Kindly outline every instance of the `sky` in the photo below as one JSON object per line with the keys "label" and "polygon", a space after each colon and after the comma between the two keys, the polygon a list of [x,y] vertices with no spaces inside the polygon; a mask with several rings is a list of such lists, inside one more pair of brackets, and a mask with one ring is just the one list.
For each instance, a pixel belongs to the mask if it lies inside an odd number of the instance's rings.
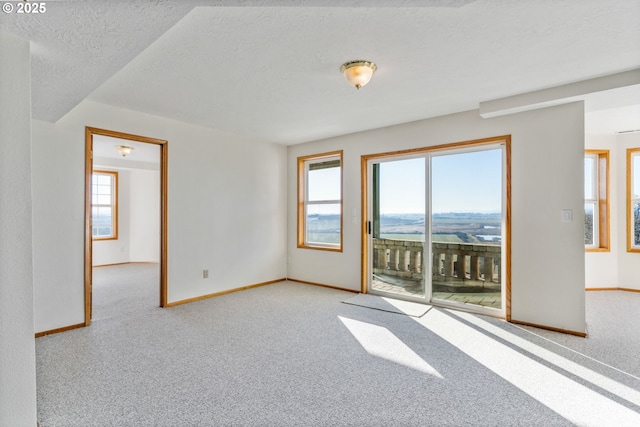
{"label": "sky", "polygon": [[331,168],[321,169],[309,171],[308,188],[308,198],[310,201],[319,200],[340,200],[340,170],[337,166]]}
{"label": "sky", "polygon": [[310,204],[307,208],[307,214],[340,214],[340,205],[339,201],[341,196],[340,191],[340,182],[341,176],[339,167],[309,171],[308,188],[308,198],[310,201],[329,200],[334,200],[339,202],[332,204],[316,205]]}
{"label": "sky", "polygon": [[595,157],[585,156],[584,164],[584,168],[585,176],[584,183],[585,199],[595,199],[595,185],[594,179],[597,173],[595,169],[596,163]]}
{"label": "sky", "polygon": [[[502,150],[498,148],[489,150],[433,155],[431,176],[432,188],[432,213],[463,212],[500,212],[502,203]],[[398,160],[391,160],[380,163],[380,214],[402,214],[413,213],[424,214],[426,194],[426,159],[424,157]],[[309,200],[340,200],[340,172],[338,168],[316,170],[309,172]],[[312,208],[313,213],[339,213],[339,204],[333,205],[316,205]]]}
{"label": "sky", "polygon": [[[502,203],[502,150],[497,148],[489,150],[441,155],[433,155],[432,160],[431,182],[432,186],[432,213],[459,212],[500,212]],[[381,214],[402,213],[425,213],[425,158],[410,159],[381,162],[380,181]]]}

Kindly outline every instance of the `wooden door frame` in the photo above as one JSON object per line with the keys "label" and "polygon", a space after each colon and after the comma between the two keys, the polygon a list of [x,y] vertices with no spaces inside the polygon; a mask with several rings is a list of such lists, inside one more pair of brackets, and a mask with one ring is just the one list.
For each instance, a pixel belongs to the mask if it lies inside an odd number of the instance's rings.
{"label": "wooden door frame", "polygon": [[159,139],[90,127],[85,127],[85,234],[84,257],[84,284],[85,316],[84,325],[89,326],[91,322],[92,310],[92,277],[93,269],[92,260],[93,246],[91,217],[91,181],[93,169],[93,136],[98,135],[158,145],[160,149],[160,279],[159,307],[167,307],[167,274],[168,232],[167,221],[168,157],[168,141]]}
{"label": "wooden door frame", "polygon": [[503,215],[505,219],[504,242],[506,255],[504,285],[505,298],[504,317],[508,322],[512,321],[511,316],[511,135],[503,135],[494,137],[444,144],[411,149],[365,155],[361,155],[361,293],[368,293],[369,265],[369,240],[368,223],[371,219],[368,212],[369,200],[368,164],[369,160],[381,159],[406,156],[416,154],[423,154],[468,147],[476,147],[484,145],[504,144],[505,154],[505,170],[504,174],[505,184],[505,211]]}

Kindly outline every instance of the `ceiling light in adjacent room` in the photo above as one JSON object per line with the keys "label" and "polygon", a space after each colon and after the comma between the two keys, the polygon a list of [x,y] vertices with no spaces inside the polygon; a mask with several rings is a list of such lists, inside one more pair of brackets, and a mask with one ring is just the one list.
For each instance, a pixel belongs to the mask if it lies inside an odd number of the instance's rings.
{"label": "ceiling light in adjacent room", "polygon": [[115,147],[122,156],[122,157],[126,157],[129,153],[130,154],[134,147],[123,145],[116,145]]}

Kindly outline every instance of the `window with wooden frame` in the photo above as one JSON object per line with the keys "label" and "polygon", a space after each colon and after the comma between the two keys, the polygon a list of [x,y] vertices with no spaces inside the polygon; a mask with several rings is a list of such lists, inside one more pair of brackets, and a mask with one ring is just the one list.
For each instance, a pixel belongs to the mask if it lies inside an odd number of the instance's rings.
{"label": "window with wooden frame", "polygon": [[627,216],[628,232],[627,230],[628,239],[627,248],[628,252],[640,252],[640,148],[627,149]]}
{"label": "window with wooden frame", "polygon": [[118,173],[114,171],[110,171],[94,170],[92,174],[91,188],[92,238],[95,240],[100,240],[117,239],[117,202],[118,180]]}
{"label": "window with wooden frame", "polygon": [[609,192],[609,150],[585,150],[584,166],[585,216],[585,247],[586,251],[610,251]]}
{"label": "window with wooden frame", "polygon": [[297,233],[298,247],[337,251],[342,251],[342,151],[336,151],[317,155],[298,157],[298,229]]}

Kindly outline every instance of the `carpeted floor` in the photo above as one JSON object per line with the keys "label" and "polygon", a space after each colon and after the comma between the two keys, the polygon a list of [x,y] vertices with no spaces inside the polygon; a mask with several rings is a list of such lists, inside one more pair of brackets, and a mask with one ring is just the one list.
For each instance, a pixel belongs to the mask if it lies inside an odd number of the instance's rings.
{"label": "carpeted floor", "polygon": [[640,293],[621,291],[588,291],[586,295],[586,311],[588,335],[588,339],[531,327],[521,327],[531,333],[549,340],[559,345],[564,346],[640,378]]}
{"label": "carpeted floor", "polygon": [[[610,328],[636,321],[640,295],[622,292],[588,293],[589,308],[594,304],[602,310],[589,313],[590,338],[584,339],[519,327],[491,318],[436,308],[417,318],[342,303],[351,293],[287,281],[166,309],[153,307],[97,320],[89,327],[37,339],[38,416],[41,426],[436,426],[562,426],[579,425],[610,426],[640,425],[640,368],[637,361],[638,328],[617,329],[621,334],[610,338]],[[627,356],[635,351],[635,366]]]}
{"label": "carpeted floor", "polygon": [[159,264],[151,263],[133,263],[127,264],[99,267],[93,267],[92,292],[93,296],[92,321],[95,321],[112,317],[148,311],[159,306]]}

